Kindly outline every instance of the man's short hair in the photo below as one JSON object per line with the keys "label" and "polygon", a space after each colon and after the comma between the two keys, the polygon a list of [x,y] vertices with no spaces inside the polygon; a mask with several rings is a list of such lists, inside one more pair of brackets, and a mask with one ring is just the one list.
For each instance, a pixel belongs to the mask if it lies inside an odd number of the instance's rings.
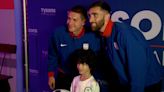
{"label": "man's short hair", "polygon": [[87,11],[84,7],[80,5],[75,5],[77,6],[72,7],[69,11],[75,12],[81,14],[81,16],[85,19],[87,19]]}
{"label": "man's short hair", "polygon": [[106,10],[109,14],[111,12],[111,8],[108,3],[107,3],[103,1],[99,1],[95,2],[92,4],[91,5],[89,8],[90,10],[90,8],[99,7],[104,10]]}

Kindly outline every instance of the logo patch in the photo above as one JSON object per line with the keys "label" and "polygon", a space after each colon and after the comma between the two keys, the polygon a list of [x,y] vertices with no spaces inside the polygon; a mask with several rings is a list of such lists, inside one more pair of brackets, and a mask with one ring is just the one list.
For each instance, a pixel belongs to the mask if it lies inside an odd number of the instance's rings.
{"label": "logo patch", "polygon": [[116,50],[119,50],[118,44],[115,42],[114,41],[114,46]]}
{"label": "logo patch", "polygon": [[63,47],[67,46],[67,44],[65,44],[61,43],[60,46]]}
{"label": "logo patch", "polygon": [[84,50],[88,50],[89,48],[89,44],[87,43],[83,43],[83,48]]}

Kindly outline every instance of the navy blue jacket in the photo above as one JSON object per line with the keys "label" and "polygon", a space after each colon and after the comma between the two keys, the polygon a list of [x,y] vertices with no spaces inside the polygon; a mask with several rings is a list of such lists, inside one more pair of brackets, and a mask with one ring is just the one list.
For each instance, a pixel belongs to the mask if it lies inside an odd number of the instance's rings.
{"label": "navy blue jacket", "polygon": [[148,86],[159,82],[160,80],[160,65],[157,61],[154,54],[153,53],[149,46],[144,37],[136,28],[129,26],[126,25],[122,23],[114,23],[112,30],[111,36],[107,37],[106,42],[107,46],[107,50],[106,50],[108,55],[111,60],[110,60],[112,63],[118,74],[119,78],[120,84],[125,85],[130,85],[131,91],[129,92],[144,92],[144,88]]}
{"label": "navy blue jacket", "polygon": [[[55,75],[57,74],[57,70],[59,67],[60,66],[60,68],[65,72],[63,73],[69,74],[75,71],[71,71],[69,66],[70,65],[71,65],[69,60],[68,60],[70,56],[70,54],[72,54],[76,49],[83,48],[83,44],[85,44],[85,43],[89,45],[89,48],[96,52],[99,50],[100,46],[100,42],[99,40],[94,33],[90,32],[85,32],[83,36],[79,38],[73,37],[71,36],[66,27],[61,27],[57,29],[56,29],[52,35],[52,37],[49,45],[48,52],[48,71],[51,72],[55,71]],[[60,65],[59,64],[60,62]]]}

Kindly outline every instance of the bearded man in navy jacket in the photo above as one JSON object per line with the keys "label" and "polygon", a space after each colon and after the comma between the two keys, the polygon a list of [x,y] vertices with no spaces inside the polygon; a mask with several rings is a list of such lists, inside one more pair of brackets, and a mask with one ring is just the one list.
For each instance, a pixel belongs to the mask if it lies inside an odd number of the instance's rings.
{"label": "bearded man in navy jacket", "polygon": [[[107,3],[102,1],[98,1],[98,2],[93,3],[90,7],[88,11],[89,19],[92,30],[96,31],[100,31],[99,32],[103,39],[104,37],[104,43],[102,43],[106,46],[104,48],[107,56],[109,60],[112,64],[115,70],[116,70],[117,76],[118,77],[114,84],[110,84],[109,80],[109,84],[111,91],[112,92],[160,92],[161,88],[160,77],[160,65],[157,61],[152,51],[144,37],[136,28],[127,25],[122,23],[112,22],[110,19],[110,11],[111,11],[110,7]],[[107,69],[105,72],[109,74],[110,74]]]}

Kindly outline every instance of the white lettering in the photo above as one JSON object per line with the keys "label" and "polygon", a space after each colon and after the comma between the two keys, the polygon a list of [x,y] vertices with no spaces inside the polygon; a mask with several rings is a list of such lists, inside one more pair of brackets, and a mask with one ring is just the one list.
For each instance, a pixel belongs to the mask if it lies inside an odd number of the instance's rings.
{"label": "white lettering", "polygon": [[163,57],[162,64],[164,67],[164,50],[163,52],[163,56],[162,59]]}
{"label": "white lettering", "polygon": [[121,22],[120,19],[125,20],[129,19],[129,17],[127,13],[123,11],[117,11],[113,13],[111,17],[111,20],[114,21]]}
{"label": "white lettering", "polygon": [[159,64],[161,64],[157,51],[154,51],[155,56]]}
{"label": "white lettering", "polygon": [[[162,25],[160,17],[154,12],[149,10],[144,10],[139,12],[132,18],[131,25],[133,26],[140,30],[143,34],[147,40],[150,40],[156,37],[160,32]],[[142,19],[143,20],[144,19],[147,19],[151,21],[152,26],[150,30],[146,32],[143,32],[139,27],[139,25]]]}
{"label": "white lettering", "polygon": [[41,8],[41,12],[45,14],[46,13],[56,13],[56,9],[54,8]]}
{"label": "white lettering", "polygon": [[164,24],[163,26],[163,42],[164,40]]}
{"label": "white lettering", "polygon": [[29,33],[38,33],[38,29],[34,29],[30,28],[28,30]]}
{"label": "white lettering", "polygon": [[36,69],[29,69],[30,74],[31,73],[38,74],[40,72]]}

